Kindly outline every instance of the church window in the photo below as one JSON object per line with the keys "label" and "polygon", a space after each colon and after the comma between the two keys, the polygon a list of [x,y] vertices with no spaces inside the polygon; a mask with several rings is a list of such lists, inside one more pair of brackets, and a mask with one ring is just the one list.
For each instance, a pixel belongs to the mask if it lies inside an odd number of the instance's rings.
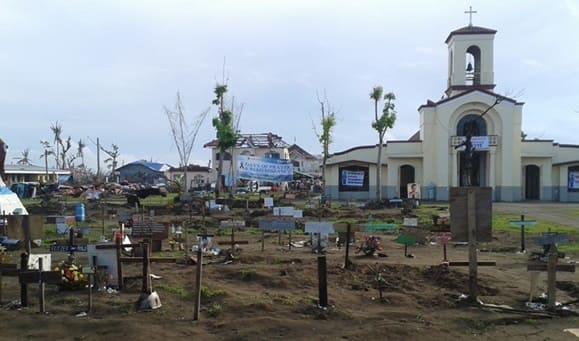
{"label": "church window", "polygon": [[470,114],[465,116],[460,119],[457,125],[457,136],[465,136],[469,135],[469,131],[471,136],[487,136],[487,129],[485,120],[480,115],[474,114]]}

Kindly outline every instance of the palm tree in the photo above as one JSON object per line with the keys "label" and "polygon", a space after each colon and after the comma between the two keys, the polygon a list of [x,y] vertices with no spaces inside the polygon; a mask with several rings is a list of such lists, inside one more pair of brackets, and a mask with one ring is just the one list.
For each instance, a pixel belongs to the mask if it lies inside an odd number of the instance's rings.
{"label": "palm tree", "polygon": [[393,102],[395,99],[395,95],[390,92],[384,95],[383,99],[386,101],[380,117],[378,115],[378,102],[382,99],[383,89],[381,86],[375,86],[370,93],[370,98],[374,101],[375,117],[374,121],[372,122],[372,126],[378,133],[379,140],[377,161],[376,198],[378,201],[382,201],[382,190],[381,186],[382,168],[382,153],[384,138],[386,132],[388,128],[392,128],[396,119],[396,113],[394,110],[395,106]]}
{"label": "palm tree", "polygon": [[84,154],[84,149],[86,146],[85,142],[81,139],[77,142],[77,156],[81,158],[82,167],[83,166],[85,165]]}
{"label": "palm tree", "polygon": [[54,153],[52,147],[48,141],[41,141],[39,142],[43,145],[44,149],[43,156],[42,154],[41,159],[44,158],[45,162],[45,172],[46,180],[48,180],[48,156],[50,155],[54,155]]}
{"label": "palm tree", "polygon": [[14,159],[17,159],[17,164],[22,165],[30,165],[31,163],[31,161],[29,157],[30,151],[28,148],[23,151],[22,152],[21,157],[17,157]]}
{"label": "palm tree", "polygon": [[50,128],[52,132],[54,135],[54,142],[56,146],[56,154],[52,154],[55,155],[56,159],[56,169],[60,169],[59,165],[60,159],[59,145],[62,143],[61,137],[62,131],[62,125],[60,125],[57,120]]}

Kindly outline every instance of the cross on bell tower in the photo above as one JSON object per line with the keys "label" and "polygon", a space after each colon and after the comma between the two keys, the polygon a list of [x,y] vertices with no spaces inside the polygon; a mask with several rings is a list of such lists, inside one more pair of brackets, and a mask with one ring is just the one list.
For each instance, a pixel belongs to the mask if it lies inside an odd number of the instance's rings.
{"label": "cross on bell tower", "polygon": [[464,12],[465,14],[469,14],[469,27],[473,26],[472,25],[472,14],[477,13],[477,11],[473,11],[472,8],[472,6],[469,6],[469,10]]}

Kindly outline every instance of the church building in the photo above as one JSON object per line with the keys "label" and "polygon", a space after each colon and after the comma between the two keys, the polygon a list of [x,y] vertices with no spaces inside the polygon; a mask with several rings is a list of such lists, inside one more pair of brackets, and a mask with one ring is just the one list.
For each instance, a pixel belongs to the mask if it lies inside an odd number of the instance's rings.
{"label": "church building", "polygon": [[[387,141],[383,146],[381,186],[383,198],[408,197],[408,184],[418,183],[422,199],[442,201],[449,200],[450,187],[467,186],[492,187],[492,200],[512,202],[531,200],[566,202],[579,202],[579,145],[560,144],[552,140],[524,140],[522,132],[523,102],[494,93],[494,41],[496,30],[471,25],[450,32],[445,42],[448,47],[448,76],[446,96],[437,102],[430,100],[419,106],[419,131],[408,140]],[[326,193],[333,199],[356,199],[367,200],[376,198],[377,156],[377,146],[360,146],[332,154],[327,163],[326,176]],[[468,136],[473,148],[469,152],[464,146]]]}

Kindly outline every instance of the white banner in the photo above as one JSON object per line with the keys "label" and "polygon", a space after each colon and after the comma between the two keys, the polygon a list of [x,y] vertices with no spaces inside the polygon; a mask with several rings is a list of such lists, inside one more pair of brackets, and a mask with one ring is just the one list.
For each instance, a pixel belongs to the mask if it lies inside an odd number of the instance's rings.
{"label": "white banner", "polygon": [[364,183],[364,172],[362,171],[354,171],[342,170],[342,185],[347,186],[353,186],[362,187]]}

